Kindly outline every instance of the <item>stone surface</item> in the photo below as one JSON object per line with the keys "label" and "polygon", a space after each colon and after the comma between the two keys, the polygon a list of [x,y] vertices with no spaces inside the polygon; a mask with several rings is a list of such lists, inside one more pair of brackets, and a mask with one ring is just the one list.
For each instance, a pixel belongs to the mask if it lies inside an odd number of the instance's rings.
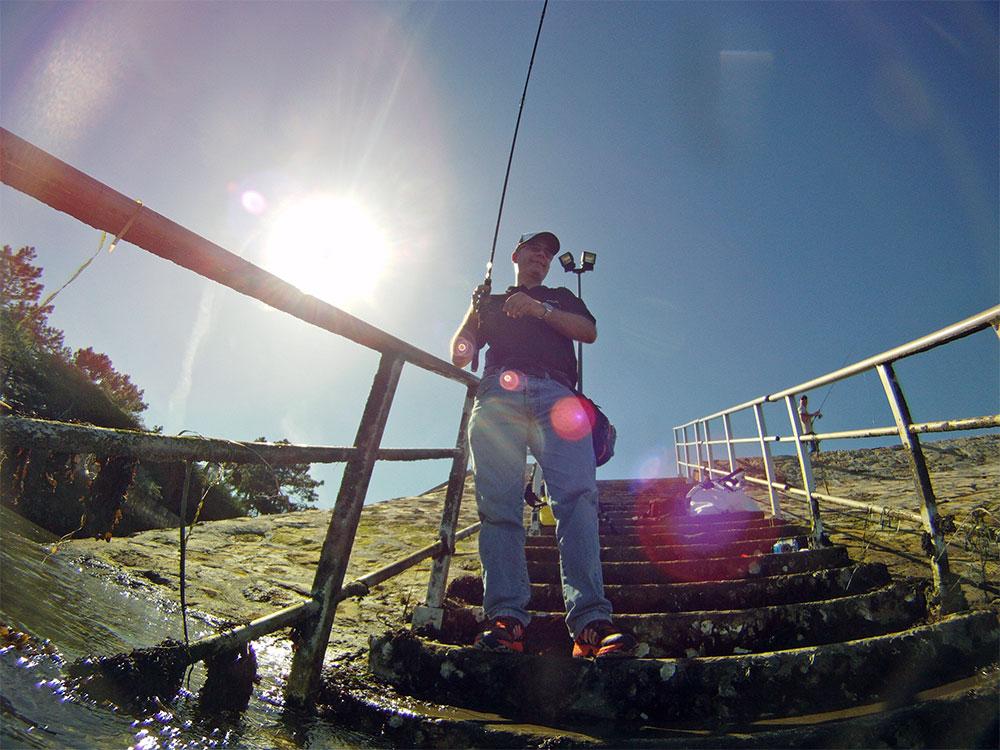
{"label": "stone surface", "polygon": [[793,715],[877,701],[904,704],[922,689],[963,677],[995,660],[998,646],[997,618],[991,611],[952,616],[936,624],[873,638],[767,653],[699,658],[598,660],[498,654],[422,641],[406,630],[391,632],[372,640],[369,663],[374,673],[410,695],[456,705],[518,713],[529,707],[533,715],[550,720],[578,718],[627,721],[699,719],[713,725],[729,721]]}
{"label": "stone surface", "polygon": [[[559,714],[520,718],[532,725],[521,727],[511,717],[466,710],[437,709],[394,694],[388,687],[372,688],[365,667],[369,634],[404,627],[414,606],[423,600],[430,566],[429,560],[359,598],[346,601],[339,607],[328,653],[327,698],[331,712],[337,703],[361,725],[377,726],[404,745],[556,746],[620,746],[622,738],[605,721],[586,731],[580,723],[570,732]],[[186,579],[189,606],[221,619],[239,621],[260,617],[307,596],[331,512],[307,511],[286,515],[198,524],[189,540]],[[789,554],[746,562],[746,589],[718,587],[719,602],[739,603],[743,592],[754,592],[747,606],[776,605],[812,598],[825,587],[837,596],[872,591],[884,583],[884,563],[898,576],[928,576],[928,566],[919,545],[919,532],[893,520],[823,505],[824,517],[835,543],[846,546],[855,565],[838,549],[797,553],[792,558],[805,561],[818,554],[834,558],[800,572],[788,568]],[[927,447],[934,486],[945,512],[956,518],[952,566],[966,577],[971,603],[981,605],[995,603],[1000,513],[1000,441],[990,436]],[[436,540],[444,489],[419,496],[366,505],[348,573],[351,581]],[[913,495],[905,460],[893,449],[822,454],[817,479],[824,491],[903,507]],[[169,528],[104,542],[71,541],[59,553],[113,564],[176,600],[178,592],[178,530]],[[884,735],[825,732],[820,728],[761,730],[732,737],[719,728],[704,734],[646,735],[649,746],[776,746],[825,738],[820,744],[844,746],[837,737]],[[639,587],[640,593],[658,597],[670,609],[692,609],[691,602],[706,592],[697,582],[707,577],[703,560],[700,573],[683,561],[658,562],[658,580]],[[615,480],[613,493],[602,484],[602,497],[615,497],[622,509],[608,519],[621,527],[658,504],[655,493],[642,482]],[[459,544],[450,577],[479,575],[474,537]],[[881,718],[888,744],[906,744],[908,720]],[[559,609],[558,583],[534,583],[532,593],[554,611]],[[660,660],[657,675],[640,670],[644,680],[663,680],[663,672],[698,659]],[[587,699],[600,704],[606,694],[595,686],[570,714],[588,715]],[[947,673],[948,647],[918,639],[914,648],[938,652]],[[467,491],[459,527],[476,522],[471,493]],[[814,710],[825,704],[817,685],[802,692],[804,704],[815,698]],[[969,705],[943,702],[941,710],[960,717]],[[807,524],[801,505],[790,499],[783,506]],[[775,522],[747,519],[737,522],[748,528],[775,526]],[[740,721],[739,701],[733,697],[727,720]],[[996,705],[995,689],[973,705]],[[642,746],[642,733],[628,735],[629,745]],[[464,668],[449,656],[451,678]],[[847,672],[835,690],[850,689]],[[743,663],[769,668],[776,665],[764,660]],[[769,579],[782,578],[785,584],[775,589]],[[843,481],[834,478],[837,466],[843,466]],[[832,664],[846,656],[829,651]],[[636,492],[641,501],[628,502],[628,492]],[[668,720],[672,709],[666,708],[659,719]],[[633,582],[625,567],[622,582]],[[821,569],[839,559],[838,568]],[[847,658],[847,666],[864,667]],[[401,706],[416,706],[409,715]],[[679,484],[675,479],[659,489]],[[369,710],[380,700],[383,708]]]}

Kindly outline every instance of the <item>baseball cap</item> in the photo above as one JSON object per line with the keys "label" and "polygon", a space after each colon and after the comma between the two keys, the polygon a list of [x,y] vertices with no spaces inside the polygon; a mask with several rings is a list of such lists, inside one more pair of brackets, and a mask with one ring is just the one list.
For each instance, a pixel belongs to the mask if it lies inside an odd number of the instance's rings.
{"label": "baseball cap", "polygon": [[560,246],[559,240],[552,232],[546,231],[539,232],[527,233],[521,236],[515,248],[515,251],[525,244],[532,242],[543,244],[553,257],[559,252]]}

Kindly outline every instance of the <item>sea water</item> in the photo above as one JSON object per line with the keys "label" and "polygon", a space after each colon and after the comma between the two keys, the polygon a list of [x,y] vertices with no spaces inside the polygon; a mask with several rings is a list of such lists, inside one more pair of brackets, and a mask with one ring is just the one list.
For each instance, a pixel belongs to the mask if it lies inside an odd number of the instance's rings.
{"label": "sea water", "polygon": [[[186,676],[180,693],[172,699],[139,705],[120,705],[82,693],[66,677],[66,665],[81,657],[110,655],[152,646],[167,638],[184,639],[180,606],[152,594],[149,587],[86,565],[64,548],[55,552],[56,538],[0,506],[0,624],[31,637],[0,649],[0,748],[134,748],[141,750],[196,748],[358,748],[383,746],[382,742],[314,718],[291,717],[282,708],[283,678],[290,666],[291,648],[286,638],[268,637],[254,642],[260,680],[246,712],[224,716],[199,712],[197,692],[205,678],[204,668],[197,664]],[[212,632],[205,619],[188,613],[188,634],[192,640]]]}

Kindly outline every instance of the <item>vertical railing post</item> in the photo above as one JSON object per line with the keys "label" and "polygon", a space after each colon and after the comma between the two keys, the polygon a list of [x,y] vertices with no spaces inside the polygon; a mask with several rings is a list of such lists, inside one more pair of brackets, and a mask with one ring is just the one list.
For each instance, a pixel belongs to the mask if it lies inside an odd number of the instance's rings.
{"label": "vertical railing post", "polygon": [[439,537],[445,551],[436,557],[433,563],[427,591],[426,604],[415,607],[411,625],[414,630],[428,625],[439,631],[443,624],[443,607],[450,563],[454,551],[456,530],[462,499],[464,493],[468,462],[468,424],[475,398],[476,386],[470,386],[467,391],[460,423],[456,445],[457,454],[451,468],[439,532]]}
{"label": "vertical railing post", "polygon": [[703,432],[705,437],[707,458],[708,476],[709,480],[713,477],[714,463],[714,456],[713,447],[711,441],[711,432],[709,422],[708,420],[703,420]]}
{"label": "vertical railing post", "polygon": [[685,475],[688,480],[692,479],[690,450],[688,432],[688,426],[686,425],[682,428],[684,437],[685,470]]}
{"label": "vertical railing post", "polygon": [[699,428],[700,423],[696,421],[693,426],[694,427],[696,460],[698,468],[697,471],[698,476],[697,477],[698,481],[703,481],[705,478],[702,461],[702,443],[701,432]]}
{"label": "vertical railing post", "polygon": [[694,479],[694,472],[691,467],[691,437],[688,433],[688,426],[684,425],[684,469],[687,473],[687,479]]}
{"label": "vertical railing post", "polygon": [[725,438],[728,463],[730,472],[736,471],[736,464],[732,440],[732,430],[729,412],[723,415],[723,425]]}
{"label": "vertical railing post", "polygon": [[907,404],[891,363],[877,365],[877,370],[894,417],[901,442],[906,450],[913,476],[916,493],[921,503],[921,513],[925,530],[931,541],[930,560],[934,587],[939,599],[942,614],[959,611],[968,608],[957,579],[951,572],[945,538],[933,488],[923,452],[917,435],[910,432],[912,421]]}
{"label": "vertical railing post", "polygon": [[680,454],[680,443],[682,438],[680,437],[679,428],[675,427],[673,429],[674,439],[675,463],[677,474],[680,477],[682,468]]}
{"label": "vertical railing post", "polygon": [[814,496],[815,488],[815,482],[808,450],[802,438],[802,433],[793,394],[785,396],[785,400],[803,483],[803,488],[805,492],[810,511],[812,527],[810,546],[814,549],[818,549],[823,546],[823,526],[818,501]]}
{"label": "vertical railing post", "polygon": [[765,477],[767,481],[772,514],[775,518],[781,516],[780,502],[777,490],[774,486],[775,480],[775,471],[769,445],[766,439],[767,433],[766,425],[761,404],[757,403],[753,407],[759,442],[759,446],[764,466]]}
{"label": "vertical railing post", "polygon": [[365,498],[404,360],[397,354],[383,353],[369,395],[354,443],[355,453],[346,465],[313,582],[312,597],[321,605],[317,615],[301,624],[299,631],[299,641],[293,659],[286,689],[286,703],[294,708],[308,705],[318,682],[336,610],[336,597],[342,586]]}

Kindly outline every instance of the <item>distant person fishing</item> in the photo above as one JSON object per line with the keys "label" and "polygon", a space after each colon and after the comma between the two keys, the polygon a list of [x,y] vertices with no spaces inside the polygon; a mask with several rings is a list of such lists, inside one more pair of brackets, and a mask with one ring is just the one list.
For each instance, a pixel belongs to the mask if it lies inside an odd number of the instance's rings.
{"label": "distant person fishing", "polygon": [[[808,396],[802,395],[799,402],[798,414],[802,428],[803,434],[814,434],[813,420],[822,418],[822,412],[818,410],[814,412],[809,412]],[[810,453],[816,453],[820,452],[819,440],[812,440],[810,443]]]}

